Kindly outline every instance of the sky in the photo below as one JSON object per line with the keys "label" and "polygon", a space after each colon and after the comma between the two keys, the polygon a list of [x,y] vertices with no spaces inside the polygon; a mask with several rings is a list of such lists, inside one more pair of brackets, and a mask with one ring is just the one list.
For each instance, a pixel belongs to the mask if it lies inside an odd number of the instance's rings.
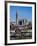
{"label": "sky", "polygon": [[19,20],[20,19],[26,19],[31,21],[32,19],[32,7],[24,6],[10,6],[10,17],[11,21],[16,21],[16,11],[18,15]]}

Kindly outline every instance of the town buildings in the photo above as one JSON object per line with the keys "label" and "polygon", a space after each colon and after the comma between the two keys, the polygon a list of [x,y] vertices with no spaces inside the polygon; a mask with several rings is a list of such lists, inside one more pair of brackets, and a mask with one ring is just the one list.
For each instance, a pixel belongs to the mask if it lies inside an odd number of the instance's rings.
{"label": "town buildings", "polygon": [[[27,19],[21,19],[21,18],[18,18],[18,15],[16,11],[16,22],[10,22],[10,27],[12,27],[10,29],[12,28],[13,29],[14,28],[14,30],[16,30],[16,28],[17,28],[22,31],[22,30],[32,29],[32,22],[27,20]],[[15,27],[15,28],[14,27]]]}

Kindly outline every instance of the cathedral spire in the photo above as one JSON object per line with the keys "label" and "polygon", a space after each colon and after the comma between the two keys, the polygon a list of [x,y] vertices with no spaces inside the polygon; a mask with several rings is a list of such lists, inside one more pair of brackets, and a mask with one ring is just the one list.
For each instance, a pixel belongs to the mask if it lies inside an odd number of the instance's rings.
{"label": "cathedral spire", "polygon": [[16,10],[16,25],[18,22],[18,14]]}

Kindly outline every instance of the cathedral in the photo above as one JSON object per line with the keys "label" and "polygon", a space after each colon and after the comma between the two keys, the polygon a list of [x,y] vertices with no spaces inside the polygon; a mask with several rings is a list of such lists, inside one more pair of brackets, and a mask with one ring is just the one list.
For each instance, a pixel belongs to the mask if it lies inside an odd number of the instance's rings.
{"label": "cathedral", "polygon": [[13,30],[13,27],[16,31],[16,26],[19,30],[23,31],[22,30],[28,29],[32,29],[32,25],[31,22],[30,22],[26,19],[22,19],[18,18],[18,13],[16,11],[16,22],[11,24],[12,25],[10,26]]}
{"label": "cathedral", "polygon": [[16,25],[24,25],[25,23],[25,19],[21,19],[17,17],[19,16],[17,12],[16,13]]}
{"label": "cathedral", "polygon": [[[18,39],[31,39],[32,37],[32,23],[31,22],[27,22],[29,21],[25,19],[21,19],[18,17],[18,13],[16,11],[16,22],[10,22],[10,38],[11,40],[15,39],[13,40]],[[29,34],[29,32],[30,32],[30,33]]]}

